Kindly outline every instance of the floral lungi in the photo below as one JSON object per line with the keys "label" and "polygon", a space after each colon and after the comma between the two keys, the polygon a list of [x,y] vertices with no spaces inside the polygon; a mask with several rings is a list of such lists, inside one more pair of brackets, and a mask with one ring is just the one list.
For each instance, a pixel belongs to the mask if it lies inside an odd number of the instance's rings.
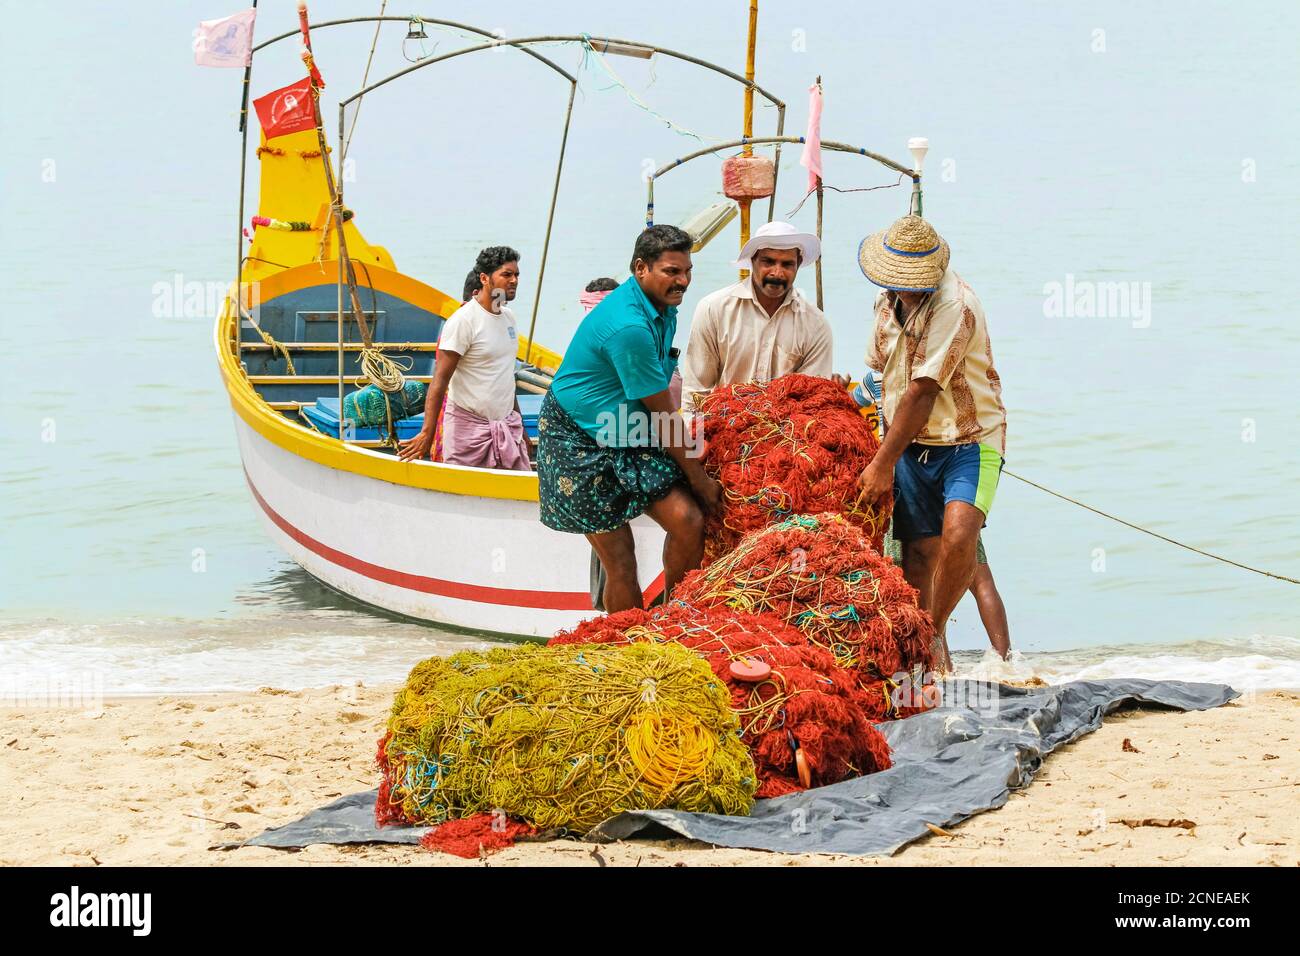
{"label": "floral lungi", "polygon": [[540,409],[538,425],[539,440],[537,464],[541,522],[551,529],[568,533],[595,534],[617,530],[669,494],[674,486],[687,484],[683,472],[664,450],[651,447],[605,447],[577,424],[548,391]]}

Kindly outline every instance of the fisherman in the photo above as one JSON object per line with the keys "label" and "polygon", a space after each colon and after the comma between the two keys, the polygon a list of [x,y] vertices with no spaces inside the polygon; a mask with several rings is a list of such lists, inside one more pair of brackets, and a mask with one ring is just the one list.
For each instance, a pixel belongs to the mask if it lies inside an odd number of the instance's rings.
{"label": "fisherman", "polygon": [[814,262],[820,257],[820,241],[815,235],[798,231],[787,222],[775,221],[762,225],[744,246],[735,265],[752,272],[749,277],[703,297],[695,310],[683,364],[684,391],[688,408],[717,385],[769,381],[791,372],[829,378],[832,371],[832,331],[824,314],[795,288],[793,283],[800,267]]}
{"label": "fisherman", "polygon": [[441,412],[442,459],[445,463],[506,470],[531,471],[528,448],[516,394],[515,373],[518,347],[515,315],[505,304],[515,298],[519,279],[518,252],[507,246],[492,246],[481,251],[474,266],[481,286],[444,324],[439,341],[433,379],[427,393],[423,427],[417,435],[401,443],[398,457],[405,461],[428,457]]}
{"label": "fisherman", "polygon": [[972,582],[980,533],[992,504],[1004,460],[1006,415],[982,306],[970,287],[948,265],[950,249],[928,222],[911,214],[862,241],[858,260],[865,277],[882,288],[875,301],[875,327],[867,357],[868,366],[882,373],[884,437],[879,452],[859,476],[860,500],[875,503],[894,493],[893,534],[902,543],[904,576],[919,592],[921,606],[931,614],[937,630],[932,653],[937,671],[952,672],[945,627],[955,605]]}
{"label": "fisherman", "polygon": [[462,304],[466,303],[478,293],[482,286],[480,275],[476,269],[471,269],[467,275],[463,287]]}
{"label": "fisherman", "polygon": [[[981,536],[977,538],[975,571],[968,589],[974,599],[987,636],[994,651],[1005,661],[1010,655],[1009,625],[1005,605],[995,582]],[[880,372],[869,369],[853,392],[853,397],[869,420],[878,420],[882,377]],[[893,537],[892,528],[884,534],[883,553],[901,567],[903,561],[901,544]]]}
{"label": "fisherman", "polygon": [[619,283],[611,277],[601,277],[590,281],[580,295],[579,300],[584,316],[589,313],[611,292],[618,288]]}
{"label": "fisherman", "polygon": [[703,554],[704,515],[720,506],[722,487],[705,473],[668,389],[678,354],[673,347],[677,310],[691,281],[691,236],[674,226],[658,225],[645,229],[636,240],[631,265],[632,276],[602,300],[580,323],[539,412],[539,477],[540,518],[547,528],[586,535],[607,574],[602,603],[609,613],[643,606],[630,520],[645,512],[668,533],[663,551],[665,595],[690,570],[698,566]]}

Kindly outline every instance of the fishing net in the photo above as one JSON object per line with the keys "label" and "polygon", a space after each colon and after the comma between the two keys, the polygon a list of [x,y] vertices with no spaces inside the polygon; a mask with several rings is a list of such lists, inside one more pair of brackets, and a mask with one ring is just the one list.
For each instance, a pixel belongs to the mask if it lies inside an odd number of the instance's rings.
{"label": "fishing net", "polygon": [[427,390],[426,383],[407,380],[400,391],[389,393],[372,384],[346,395],[344,399],[344,414],[351,424],[358,426],[370,426],[385,425],[390,419],[395,421],[418,414],[423,411]]}
{"label": "fishing net", "polygon": [[[855,668],[864,684],[874,681],[897,682],[899,673],[930,666],[930,644],[935,630],[928,614],[918,606],[918,596],[896,565],[876,552],[862,529],[837,514],[798,515],[750,533],[732,550],[707,567],[688,574],[673,592],[676,599],[701,606],[721,604],[738,611],[773,614],[799,629],[814,644],[830,652],[838,665]],[[896,712],[887,687],[881,689],[888,716]]]}
{"label": "fishing net", "polygon": [[537,830],[530,825],[509,819],[502,813],[481,813],[468,817],[447,821],[434,827],[420,839],[420,844],[426,849],[449,853],[463,858],[474,859],[513,846],[518,839],[536,835]]}
{"label": "fishing net", "polygon": [[748,814],[757,785],[754,764],[739,736],[740,727],[726,691],[700,657],[676,645],[636,644],[624,647],[542,647],[528,645],[428,659],[416,666],[397,695],[378,755],[383,777],[375,811],[377,822],[439,823],[494,810],[537,827],[585,830],[622,810],[666,808],[724,814]]}
{"label": "fishing net", "polygon": [[706,443],[703,465],[724,487],[724,505],[706,526],[706,566],[737,545],[745,534],[794,514],[839,513],[865,531],[874,550],[880,553],[892,506],[892,500],[879,507],[858,504],[858,477],[880,448],[875,435],[847,392],[830,380],[791,373],[769,382],[719,386],[698,401]]}
{"label": "fishing net", "polygon": [[653,612],[635,609],[588,620],[571,631],[557,633],[550,644],[674,642],[701,655],[730,690],[732,708],[740,719],[743,741],[753,756],[759,782],[757,797],[773,797],[804,789],[799,773],[799,752],[803,753],[809,785],[819,786],[888,768],[891,764],[887,742],[872,724],[864,704],[880,711],[877,689],[860,689],[856,672],[838,667],[829,653],[811,644],[802,633],[773,616],[741,613],[721,607],[702,609],[676,601]]}

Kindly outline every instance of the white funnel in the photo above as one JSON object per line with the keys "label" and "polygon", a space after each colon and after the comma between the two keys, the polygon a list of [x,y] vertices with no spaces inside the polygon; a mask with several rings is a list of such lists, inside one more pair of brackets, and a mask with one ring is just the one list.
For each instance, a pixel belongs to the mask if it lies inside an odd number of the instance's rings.
{"label": "white funnel", "polygon": [[908,141],[907,146],[913,157],[914,161],[914,173],[921,174],[924,160],[929,148],[929,142],[927,137],[911,137]]}

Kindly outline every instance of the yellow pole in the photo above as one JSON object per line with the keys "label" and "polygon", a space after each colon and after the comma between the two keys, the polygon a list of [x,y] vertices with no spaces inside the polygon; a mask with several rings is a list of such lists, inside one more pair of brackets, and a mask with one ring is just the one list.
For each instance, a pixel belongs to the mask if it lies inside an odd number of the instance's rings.
{"label": "yellow pole", "polygon": [[[745,77],[749,84],[744,94],[743,134],[746,139],[753,136],[753,84],[755,72],[755,54],[758,8],[758,0],[750,0],[746,68]],[[750,237],[750,200],[741,200],[740,205],[740,241],[742,249]],[[753,156],[752,146],[747,143],[743,148],[743,156]],[[749,270],[741,270],[740,277],[742,281],[748,277]]]}

